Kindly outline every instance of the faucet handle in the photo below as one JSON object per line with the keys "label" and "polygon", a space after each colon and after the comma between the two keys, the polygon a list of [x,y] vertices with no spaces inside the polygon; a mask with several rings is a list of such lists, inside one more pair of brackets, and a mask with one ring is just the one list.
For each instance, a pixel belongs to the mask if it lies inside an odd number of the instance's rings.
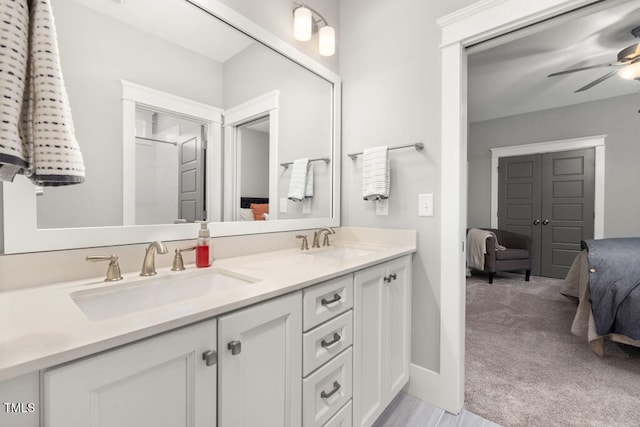
{"label": "faucet handle", "polygon": [[307,236],[305,235],[296,235],[297,240],[298,239],[302,239],[301,246],[301,250],[309,250]]}
{"label": "faucet handle", "polygon": [[90,262],[109,261],[109,263],[106,277],[103,281],[109,282],[114,281],[118,281],[123,279],[120,269],[117,256],[113,254],[109,256],[95,255],[97,256],[87,256],[86,261]]}
{"label": "faucet handle", "polygon": [[185,270],[184,264],[182,256],[182,252],[191,251],[195,250],[197,246],[192,246],[188,247],[180,248],[175,249],[175,253],[172,266],[171,271],[180,271]]}
{"label": "faucet handle", "polygon": [[327,247],[330,246],[330,242],[329,237],[330,234],[335,234],[335,232],[333,233],[331,233],[327,231],[327,232],[324,233],[323,243],[322,245],[323,247]]}

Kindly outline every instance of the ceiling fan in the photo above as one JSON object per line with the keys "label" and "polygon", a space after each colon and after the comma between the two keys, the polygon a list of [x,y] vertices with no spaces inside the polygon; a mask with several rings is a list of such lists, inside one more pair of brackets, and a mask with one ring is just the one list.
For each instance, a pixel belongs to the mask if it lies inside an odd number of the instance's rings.
{"label": "ceiling fan", "polygon": [[[577,90],[573,93],[581,92],[587,90],[617,74],[626,79],[631,80],[635,79],[640,81],[640,42],[633,45],[629,46],[617,53],[617,61],[566,70],[550,74],[546,77],[552,77],[592,69],[608,67],[615,67],[613,70]],[[631,34],[640,41],[640,25],[631,30]]]}

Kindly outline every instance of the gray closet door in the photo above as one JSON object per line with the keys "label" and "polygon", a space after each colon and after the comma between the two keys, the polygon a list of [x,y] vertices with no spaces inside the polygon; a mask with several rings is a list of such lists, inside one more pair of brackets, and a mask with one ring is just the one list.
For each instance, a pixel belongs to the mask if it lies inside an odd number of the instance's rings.
{"label": "gray closet door", "polygon": [[576,256],[580,251],[580,240],[593,238],[594,216],[595,152],[593,148],[566,152],[544,154],[543,163],[542,246],[542,276],[564,278]]}
{"label": "gray closet door", "polygon": [[532,274],[548,277],[564,278],[572,262],[580,250],[580,240],[593,238],[594,215],[595,153],[594,148],[589,149],[503,158],[499,160],[498,228],[529,235],[533,241],[533,263]]}
{"label": "gray closet door", "polygon": [[[540,218],[542,198],[542,158],[539,154],[513,157],[499,158],[498,218],[498,228],[530,236],[533,241],[533,253],[538,254],[540,250],[541,235]],[[540,276],[540,257],[534,255],[532,270],[532,274]]]}

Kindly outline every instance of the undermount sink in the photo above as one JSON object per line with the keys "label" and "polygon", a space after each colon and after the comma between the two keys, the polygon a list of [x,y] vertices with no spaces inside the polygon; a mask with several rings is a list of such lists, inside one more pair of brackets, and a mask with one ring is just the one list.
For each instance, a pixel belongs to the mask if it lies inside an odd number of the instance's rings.
{"label": "undermount sink", "polygon": [[221,270],[207,270],[193,273],[176,273],[148,278],[140,278],[133,281],[125,281],[115,284],[106,284],[99,288],[72,292],[70,296],[76,304],[90,320],[103,320],[193,298],[201,297],[213,292],[222,291],[257,282],[259,279],[252,278]]}
{"label": "undermount sink", "polygon": [[317,256],[339,259],[346,258],[352,258],[364,256],[372,254],[376,251],[375,250],[358,247],[350,246],[331,246],[327,248],[322,248],[310,253],[310,255]]}

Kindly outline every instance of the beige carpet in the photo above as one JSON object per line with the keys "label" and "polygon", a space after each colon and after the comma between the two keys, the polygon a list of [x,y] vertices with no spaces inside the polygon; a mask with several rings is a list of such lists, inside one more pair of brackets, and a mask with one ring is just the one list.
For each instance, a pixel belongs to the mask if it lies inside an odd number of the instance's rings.
{"label": "beige carpet", "polygon": [[467,410],[504,426],[640,426],[640,349],[607,342],[605,348],[607,354],[605,358],[600,358],[592,352],[587,344],[569,332],[575,311],[575,304],[560,294],[561,280],[537,277],[532,277],[530,282],[524,282],[523,275],[507,274],[495,277],[493,285],[487,284],[487,277],[480,274],[467,279],[466,349],[465,402]]}

